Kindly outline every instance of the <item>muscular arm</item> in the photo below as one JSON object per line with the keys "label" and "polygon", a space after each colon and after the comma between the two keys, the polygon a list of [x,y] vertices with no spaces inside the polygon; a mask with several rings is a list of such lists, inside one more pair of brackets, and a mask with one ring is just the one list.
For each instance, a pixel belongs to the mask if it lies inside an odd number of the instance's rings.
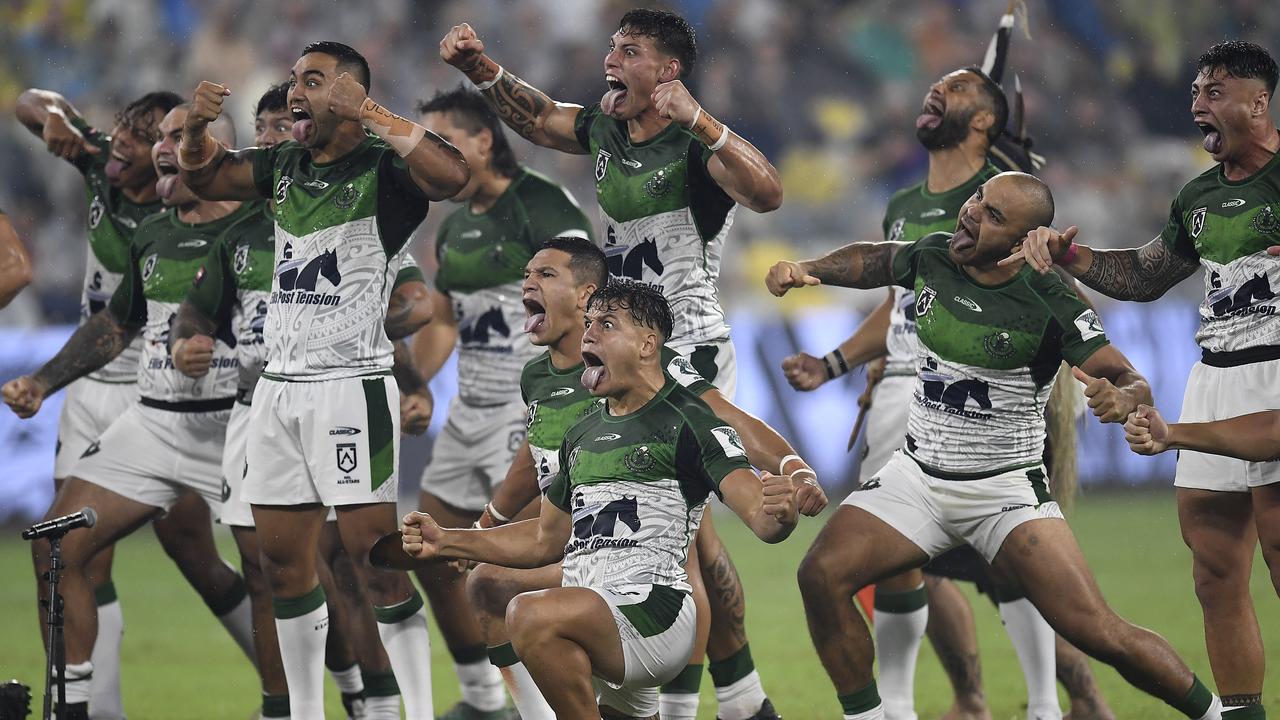
{"label": "muscular arm", "polygon": [[1199,265],[1173,252],[1161,238],[1157,238],[1138,248],[1107,250],[1097,250],[1079,244],[1076,258],[1065,268],[1085,285],[1115,299],[1144,302],[1155,300],[1181,281],[1194,274]]}
{"label": "muscular arm", "polygon": [[438,290],[431,293],[431,301],[433,305],[431,313],[433,321],[416,334],[412,349],[416,367],[428,381],[436,375],[452,353],[457,341],[458,331],[456,319],[448,296]]}
{"label": "muscular arm", "polygon": [[867,316],[851,336],[838,346],[851,369],[888,354],[887,337],[894,300],[893,292],[891,290],[888,297]]}
{"label": "muscular arm", "polygon": [[871,288],[887,286],[893,284],[892,263],[896,254],[906,244],[890,242],[860,242],[847,245],[819,258],[799,263],[803,271],[820,280],[822,284],[844,287]]}
{"label": "muscular arm", "polygon": [[[227,200],[239,200],[243,201],[259,199],[263,197],[258,191],[253,179],[253,156],[262,150],[255,148],[231,151],[217,143],[212,162],[197,171],[180,168],[181,179],[196,195],[206,200],[222,201]],[[184,143],[187,131],[184,127]]]}
{"label": "muscular arm", "polygon": [[1262,462],[1280,459],[1280,411],[1270,410],[1217,421],[1198,423],[1170,423],[1167,441],[1169,449],[1180,449],[1224,455],[1249,461]]}
{"label": "muscular arm", "polygon": [[732,132],[725,145],[713,154],[707,164],[708,172],[720,187],[738,203],[760,213],[776,210],[782,203],[783,191],[778,172],[769,160],[749,142]]}
{"label": "muscular arm", "polygon": [[540,495],[537,480],[537,471],[527,439],[519,448],[507,473],[504,480],[495,492],[490,505],[506,518],[514,518],[530,503]]}
{"label": "muscular arm", "polygon": [[433,314],[433,303],[430,291],[424,283],[415,281],[406,282],[395,289],[390,298],[387,315],[383,325],[388,338],[394,341],[400,340],[416,332],[431,321]]}
{"label": "muscular arm", "polygon": [[748,461],[754,466],[775,473],[784,457],[797,454],[790,443],[768,424],[730,402],[718,389],[712,388],[699,397],[707,404],[717,417],[729,423],[738,433],[747,452]]}
{"label": "muscular arm", "polygon": [[73,118],[81,117],[78,111],[62,96],[55,92],[33,88],[25,91],[18,97],[14,109],[15,115],[21,124],[37,137],[43,137],[44,129],[50,115],[57,115],[68,124]]}
{"label": "muscular arm", "polygon": [[217,330],[217,320],[208,316],[188,300],[184,300],[179,307],[170,330],[168,341],[171,352],[179,340],[188,339],[197,335],[213,337]]}
{"label": "muscular arm", "polygon": [[757,537],[768,543],[777,543],[786,539],[796,527],[796,519],[794,513],[790,514],[789,522],[780,521],[778,517],[766,512],[761,480],[749,470],[739,469],[732,472],[721,481],[720,488],[725,504],[738,515]]}
{"label": "muscular arm", "polygon": [[445,557],[485,562],[507,567],[533,569],[559,561],[563,556],[565,543],[570,536],[571,516],[544,497],[538,518],[486,529],[451,529],[443,531],[438,555]]}
{"label": "muscular arm", "polygon": [[427,384],[415,365],[412,355],[405,340],[393,340],[393,365],[392,372],[402,394],[423,393],[427,388]]}
{"label": "muscular arm", "polygon": [[0,211],[0,309],[6,306],[33,280],[33,272],[30,258],[25,247],[14,230],[7,216]]}
{"label": "muscular arm", "polygon": [[1139,374],[1126,357],[1114,345],[1106,345],[1095,352],[1078,368],[1093,378],[1109,381],[1120,396],[1112,403],[1108,400],[1105,393],[1095,396],[1091,394],[1091,386],[1086,385],[1086,394],[1089,398],[1089,405],[1098,415],[1101,400],[1115,405],[1115,410],[1106,410],[1108,414],[1099,416],[1101,422],[1124,422],[1125,418],[1141,404],[1153,405],[1151,389],[1145,378]]}
{"label": "muscular arm", "polygon": [[139,328],[126,327],[117,322],[110,312],[104,310],[96,313],[77,329],[58,353],[34,374],[33,378],[44,385],[46,396],[64,387],[73,381],[101,368],[123,352],[138,332]]}
{"label": "muscular arm", "polygon": [[[482,92],[504,123],[522,137],[538,145],[572,154],[584,154],[588,151],[580,145],[574,131],[575,121],[583,106],[554,101],[544,93],[509,71],[504,71],[497,83]],[[474,83],[479,84],[492,80],[497,75],[498,65],[484,55],[477,67],[466,74]]]}

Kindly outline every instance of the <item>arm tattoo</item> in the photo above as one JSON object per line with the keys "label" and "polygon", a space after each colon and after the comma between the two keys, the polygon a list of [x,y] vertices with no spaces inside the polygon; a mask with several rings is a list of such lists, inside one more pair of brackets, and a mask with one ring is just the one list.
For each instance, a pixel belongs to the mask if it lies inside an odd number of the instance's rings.
{"label": "arm tattoo", "polygon": [[544,93],[533,87],[510,72],[504,72],[503,77],[496,84],[482,92],[492,104],[503,122],[525,138],[531,140],[537,128],[539,118],[552,104],[551,99]]}
{"label": "arm tattoo", "polygon": [[47,394],[51,394],[73,381],[99,369],[123,352],[138,330],[120,325],[107,311],[99,311],[79,327],[59,352],[35,373],[34,377],[47,386]]}
{"label": "arm tattoo", "polygon": [[[413,333],[417,328],[410,324],[411,317],[414,309],[414,304],[399,293],[393,292],[388,303],[388,309],[384,324],[384,329],[389,339],[395,342]],[[396,343],[397,352],[403,343]]]}
{"label": "arm tattoo", "polygon": [[871,288],[893,285],[892,261],[900,245],[896,243],[879,242],[875,243],[860,242],[842,247],[820,258],[803,263],[804,268],[812,275],[820,279],[824,284],[844,287]]}
{"label": "arm tattoo", "polygon": [[730,637],[736,647],[748,642],[745,630],[745,599],[743,587],[737,572],[722,543],[715,558],[701,568],[704,583],[712,609],[713,637],[720,638]]}
{"label": "arm tattoo", "polygon": [[172,351],[173,343],[180,339],[190,338],[196,335],[215,336],[217,331],[217,322],[213,319],[208,317],[189,302],[183,302],[179,307],[169,333],[169,347]]}
{"label": "arm tattoo", "polygon": [[1157,299],[1172,287],[1195,272],[1197,264],[1174,253],[1159,237],[1139,248],[1116,250],[1093,250],[1091,265],[1078,277],[1082,283],[1115,299],[1145,302]]}
{"label": "arm tattoo", "polygon": [[406,343],[402,340],[393,341],[394,352],[392,372],[402,393],[407,394],[414,394],[422,391],[426,387],[426,383],[415,366],[410,352]]}

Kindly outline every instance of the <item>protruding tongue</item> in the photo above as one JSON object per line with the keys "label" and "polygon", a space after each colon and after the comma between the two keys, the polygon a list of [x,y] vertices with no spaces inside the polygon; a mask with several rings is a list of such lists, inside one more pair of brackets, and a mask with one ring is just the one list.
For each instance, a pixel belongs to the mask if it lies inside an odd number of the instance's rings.
{"label": "protruding tongue", "polygon": [[111,182],[117,181],[125,166],[125,162],[113,157],[111,157],[106,164],[104,170],[107,179]]}
{"label": "protruding tongue", "polygon": [[604,366],[590,366],[585,369],[582,375],[581,380],[582,385],[590,391],[594,391],[595,387],[599,384],[605,371]]}
{"label": "protruding tongue", "polygon": [[541,325],[546,319],[546,313],[536,313],[529,316],[526,320],[523,331],[526,333],[531,333]]}
{"label": "protruding tongue", "polygon": [[313,127],[314,123],[313,119],[303,119],[295,121],[291,129],[291,133],[293,137],[297,142],[305,144],[306,141]]}
{"label": "protruding tongue", "polygon": [[917,117],[916,124],[916,128],[918,129],[926,127],[935,128],[942,122],[942,116],[934,113],[922,113]]}
{"label": "protruding tongue", "polygon": [[162,175],[156,183],[156,190],[161,199],[166,200],[172,197],[174,191],[180,181],[180,176],[176,174]]}
{"label": "protruding tongue", "polygon": [[1203,148],[1211,154],[1217,154],[1222,148],[1222,140],[1221,133],[1216,130],[1212,130],[1205,135],[1202,142]]}
{"label": "protruding tongue", "polygon": [[627,93],[627,89],[611,89],[603,95],[600,102],[603,113],[607,115],[612,115],[617,106],[621,101],[623,96]]}

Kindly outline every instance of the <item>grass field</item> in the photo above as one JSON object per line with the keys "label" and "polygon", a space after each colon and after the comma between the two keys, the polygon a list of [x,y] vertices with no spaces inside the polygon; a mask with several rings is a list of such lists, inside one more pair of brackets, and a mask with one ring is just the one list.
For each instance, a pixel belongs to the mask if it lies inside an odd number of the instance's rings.
{"label": "grass field", "polygon": [[[168,561],[149,531],[123,542],[116,556],[116,581],[126,617],[123,666],[125,705],[133,720],[168,718],[249,718],[257,706],[258,687],[251,667]],[[1161,632],[1208,683],[1211,679],[1203,646],[1200,615],[1189,577],[1189,555],[1178,535],[1172,493],[1098,493],[1083,499],[1071,522],[1109,600],[1125,617]],[[748,627],[754,655],[769,694],[787,720],[839,717],[834,695],[809,642],[793,572],[820,523],[807,521],[785,545],[767,546],[754,541],[740,524],[727,517],[716,524],[733,552],[748,592]],[[18,678],[42,692],[43,663],[27,547],[11,530],[0,545],[0,678]],[[995,720],[1022,718],[1025,691],[1016,660],[992,605],[979,597],[975,603],[987,695]],[[1120,719],[1177,718],[1174,711],[1128,687],[1113,670],[1094,664],[1100,684]],[[949,688],[940,666],[926,643],[917,674],[917,709],[922,719],[939,717],[949,704]],[[1280,608],[1259,556],[1254,569],[1253,592],[1268,649],[1280,648]],[[434,690],[437,711],[450,707],[459,695],[444,645],[433,627]],[[1280,717],[1280,670],[1273,661],[1266,677],[1267,707],[1273,717]],[[705,681],[701,718],[715,717],[709,676]],[[229,535],[219,534],[226,558],[235,558]],[[342,711],[330,683],[330,718]]]}

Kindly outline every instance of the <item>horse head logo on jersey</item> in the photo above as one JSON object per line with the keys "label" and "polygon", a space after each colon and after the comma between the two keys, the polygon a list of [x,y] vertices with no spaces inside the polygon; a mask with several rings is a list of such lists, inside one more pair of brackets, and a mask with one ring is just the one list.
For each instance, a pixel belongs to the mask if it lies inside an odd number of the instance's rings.
{"label": "horse head logo on jersey", "polygon": [[293,180],[290,176],[282,175],[276,185],[274,199],[276,204],[280,205],[285,202],[288,188],[292,184]]}
{"label": "horse head logo on jersey", "polygon": [[326,251],[311,259],[293,258],[292,243],[286,243],[282,259],[276,269],[280,290],[285,291],[300,290],[315,291],[320,277],[327,279],[336,288],[341,282],[341,275],[335,250]]}

